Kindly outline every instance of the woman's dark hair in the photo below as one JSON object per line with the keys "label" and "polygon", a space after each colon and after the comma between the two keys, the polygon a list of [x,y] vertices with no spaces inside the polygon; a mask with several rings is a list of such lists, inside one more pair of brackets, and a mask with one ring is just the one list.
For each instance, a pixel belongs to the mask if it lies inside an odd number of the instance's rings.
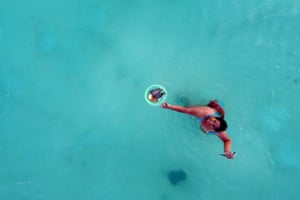
{"label": "woman's dark hair", "polygon": [[219,132],[224,131],[227,129],[227,122],[221,117],[216,117],[216,118],[220,123],[220,127],[215,129],[215,131]]}

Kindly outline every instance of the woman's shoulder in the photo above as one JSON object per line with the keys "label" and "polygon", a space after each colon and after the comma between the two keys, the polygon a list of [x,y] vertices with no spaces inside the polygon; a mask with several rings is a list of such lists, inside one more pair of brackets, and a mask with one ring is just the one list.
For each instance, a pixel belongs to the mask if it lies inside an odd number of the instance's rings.
{"label": "woman's shoulder", "polygon": [[225,112],[223,108],[223,104],[220,102],[216,100],[213,100],[211,101],[206,105],[216,111],[218,113],[219,113],[222,118],[226,117],[225,116]]}
{"label": "woman's shoulder", "polygon": [[215,114],[216,112],[216,110],[210,107],[206,106],[199,106],[197,110],[198,110],[198,117],[205,117],[209,115]]}

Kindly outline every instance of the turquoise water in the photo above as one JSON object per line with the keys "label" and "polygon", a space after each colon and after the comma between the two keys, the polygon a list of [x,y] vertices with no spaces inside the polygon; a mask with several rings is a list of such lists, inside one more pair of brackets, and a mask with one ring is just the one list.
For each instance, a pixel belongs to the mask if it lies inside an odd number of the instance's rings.
{"label": "turquoise water", "polygon": [[[222,1],[189,0],[185,1],[119,1],[115,0],[37,1],[1,0],[0,12],[0,200],[69,200],[133,200],[180,200],[253,199],[276,200],[299,199],[298,188],[300,184],[299,124],[300,104],[300,2],[296,0],[277,0],[237,2],[232,0]],[[204,135],[199,130],[196,120],[192,117],[150,106],[144,100],[144,89],[154,82],[164,85],[168,91],[168,102],[176,104],[201,104],[214,97],[224,102],[229,126],[228,132],[233,140],[233,150],[237,152],[236,160],[228,160],[218,155],[222,150],[222,144],[217,138]],[[187,179],[174,186],[169,181],[167,175],[171,170],[183,170]]]}

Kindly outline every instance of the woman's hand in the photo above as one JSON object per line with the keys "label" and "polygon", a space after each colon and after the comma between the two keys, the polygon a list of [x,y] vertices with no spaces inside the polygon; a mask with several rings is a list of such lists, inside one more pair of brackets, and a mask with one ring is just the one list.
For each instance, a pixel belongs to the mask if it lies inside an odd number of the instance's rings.
{"label": "woman's hand", "polygon": [[161,104],[162,108],[169,108],[170,106],[171,105],[166,102],[164,102],[163,104],[162,102],[162,106]]}
{"label": "woman's hand", "polygon": [[229,159],[233,159],[235,156],[236,152],[226,152],[222,155],[228,158]]}

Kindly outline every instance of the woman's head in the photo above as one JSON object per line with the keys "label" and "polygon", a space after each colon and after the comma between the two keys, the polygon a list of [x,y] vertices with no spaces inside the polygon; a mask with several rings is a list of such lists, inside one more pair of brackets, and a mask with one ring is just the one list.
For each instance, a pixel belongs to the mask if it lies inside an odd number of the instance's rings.
{"label": "woman's head", "polygon": [[227,122],[221,117],[216,117],[216,118],[219,122],[219,127],[215,127],[215,131],[219,132],[224,131],[226,130],[228,126],[227,127]]}
{"label": "woman's head", "polygon": [[219,117],[211,116],[207,118],[206,123],[207,128],[210,128],[208,129],[216,131],[218,132],[226,130],[227,126],[227,125],[226,121],[223,118]]}

